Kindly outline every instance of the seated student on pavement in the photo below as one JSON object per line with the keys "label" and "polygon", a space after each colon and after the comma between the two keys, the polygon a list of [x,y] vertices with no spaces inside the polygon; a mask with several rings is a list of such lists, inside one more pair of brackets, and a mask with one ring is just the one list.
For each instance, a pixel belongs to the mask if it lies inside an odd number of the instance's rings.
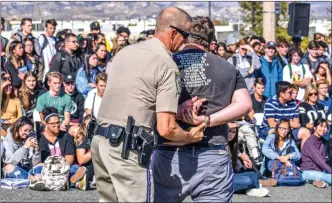
{"label": "seated student on pavement", "polygon": [[297,99],[302,100],[303,100],[304,96],[305,87],[311,83],[313,79],[313,77],[311,72],[307,64],[304,64],[300,62],[300,60],[302,56],[302,52],[300,48],[298,47],[294,47],[289,50],[289,64],[284,67],[283,68],[283,81],[285,81],[289,82],[298,86],[299,88]]}
{"label": "seated student on pavement", "polygon": [[70,96],[66,95],[65,93],[61,91],[61,87],[63,80],[63,75],[58,72],[49,72],[47,75],[48,85],[50,89],[46,92],[40,96],[38,97],[37,102],[36,110],[40,113],[41,123],[46,126],[46,122],[42,113],[43,109],[46,107],[53,107],[57,109],[59,113],[59,117],[61,122],[60,129],[62,130],[66,130],[66,126],[70,124],[70,115],[72,103]]}
{"label": "seated student on pavement", "polygon": [[228,152],[230,155],[234,172],[233,181],[233,188],[235,193],[237,193],[245,191],[247,195],[252,196],[262,197],[267,196],[269,191],[265,188],[260,187],[260,184],[265,185],[273,186],[276,184],[276,180],[274,179],[259,180],[259,174],[253,171],[244,171],[240,170],[240,165],[244,165],[244,169],[252,169],[253,165],[249,157],[245,152],[241,153],[238,147],[237,128],[232,128],[234,129],[229,129],[228,136]]}
{"label": "seated student on pavement", "polygon": [[291,84],[291,99],[296,102],[297,106],[299,107],[302,102],[302,101],[297,99],[299,88],[297,85],[293,84]]}
{"label": "seated student on pavement", "polygon": [[298,107],[295,101],[291,97],[292,93],[291,84],[285,81],[281,81],[276,84],[277,95],[267,100],[264,107],[264,117],[262,125],[259,130],[259,135],[265,139],[269,135],[274,133],[276,128],[277,121],[283,118],[290,121],[290,129],[292,130],[292,134],[298,143],[301,139],[301,146],[303,146],[304,142],[308,139],[310,135],[310,131],[305,128],[301,128],[299,117]]}
{"label": "seated student on pavement", "polygon": [[34,41],[31,39],[28,38],[24,40],[24,60],[27,67],[27,70],[34,73],[37,77],[38,84],[41,85],[42,85],[43,81],[44,71],[44,65],[43,60],[40,56],[36,55],[34,48]]}
{"label": "seated student on pavement", "polygon": [[46,89],[39,87],[39,84],[37,83],[37,79],[36,75],[32,72],[28,72],[25,76],[23,80],[21,89],[19,91],[19,98],[23,107],[24,112],[25,110],[25,116],[30,117],[28,118],[33,119],[33,111],[35,110],[37,102],[37,98],[41,95],[46,92]]}
{"label": "seated student on pavement", "polygon": [[235,54],[227,60],[230,63],[234,65],[236,69],[240,71],[240,72],[244,78],[248,89],[250,94],[254,93],[253,87],[254,89],[254,71],[259,69],[261,68],[261,64],[259,58],[256,54],[252,48],[246,41],[242,39],[236,44],[239,48],[239,52]]}
{"label": "seated student on pavement", "polygon": [[84,167],[86,170],[86,172],[84,176],[75,186],[81,190],[85,190],[89,189],[89,182],[93,180],[94,172],[92,160],[91,152],[90,148],[91,142],[87,136],[87,130],[88,124],[90,120],[90,115],[86,116],[85,116],[79,127],[76,127],[74,136],[74,141],[76,149],[76,157],[77,163],[80,167]]}
{"label": "seated student on pavement", "polygon": [[12,84],[14,88],[19,89],[21,86],[22,81],[24,77],[25,73],[29,72],[28,71],[23,59],[24,52],[24,48],[22,43],[18,41],[13,41],[9,46],[9,55],[4,65],[4,70],[6,70],[11,74],[12,80]]}
{"label": "seated student on pavement", "polygon": [[76,74],[76,76],[75,83],[78,91],[83,94],[84,98],[86,98],[88,94],[92,89],[96,88],[96,76],[101,72],[98,68],[98,58],[95,52],[91,51],[88,51],[84,56],[83,64],[81,68],[79,68]]}
{"label": "seated student on pavement", "polygon": [[264,113],[264,106],[268,98],[263,95],[265,88],[265,81],[262,79],[264,78],[256,78],[254,82],[254,93],[250,95],[253,103],[253,109],[249,112],[247,120],[252,121],[254,120],[254,114],[257,113]]}
{"label": "seated student on pavement", "polygon": [[96,46],[96,50],[95,50],[98,60],[98,68],[102,73],[105,69],[107,64],[106,53],[107,55],[106,47],[105,43],[100,42],[102,43],[97,43]]}
{"label": "seated student on pavement", "polygon": [[303,178],[307,181],[312,182],[317,187],[326,187],[328,183],[331,186],[331,167],[326,162],[326,156],[325,149],[324,145],[322,141],[322,137],[326,134],[328,128],[326,119],[319,119],[315,121],[313,129],[313,133],[304,145],[301,152],[302,156],[301,170],[303,173]]}
{"label": "seated student on pavement", "polygon": [[32,175],[41,173],[41,169],[39,165],[40,161],[40,156],[38,144],[36,136],[33,132],[31,132],[33,124],[31,120],[27,117],[21,117],[8,129],[7,134],[3,141],[4,153],[2,158],[4,163],[2,170],[4,174],[4,178],[10,178],[27,179]]}
{"label": "seated student on pavement", "polygon": [[[324,106],[322,104],[318,103],[318,91],[315,85],[314,84],[310,84],[310,85],[306,87],[305,94],[305,102],[301,103],[299,109],[301,126],[306,128],[312,131],[314,124],[315,121],[321,118],[325,119],[327,118],[324,110]],[[329,135],[327,132],[326,136],[326,140],[329,140]]]}
{"label": "seated student on pavement", "polygon": [[275,129],[275,133],[268,136],[264,142],[262,149],[262,152],[264,156],[263,163],[260,170],[262,174],[268,177],[268,171],[266,171],[268,164],[268,162],[277,159],[281,162],[288,166],[292,165],[291,160],[293,163],[300,160],[301,154],[292,135],[290,122],[288,119],[282,118],[276,124]]}
{"label": "seated student on pavement", "polygon": [[260,57],[261,64],[261,68],[259,70],[255,71],[256,79],[257,77],[261,77],[265,80],[265,85],[264,96],[270,98],[276,95],[276,88],[275,84],[279,81],[282,81],[283,71],[282,73],[282,68],[283,68],[278,60],[275,56],[276,52],[276,45],[274,42],[270,41],[266,43],[265,54],[264,56]]}
{"label": "seated student on pavement", "polygon": [[107,74],[105,73],[99,73],[96,78],[96,88],[92,90],[89,92],[84,104],[85,115],[91,115],[93,108],[93,115],[96,119],[102,99],[106,88],[107,80]]}
{"label": "seated student on pavement", "polygon": [[324,107],[324,111],[327,116],[331,115],[332,113],[332,99],[327,96],[328,94],[328,88],[329,84],[327,80],[319,80],[321,81],[317,81],[316,85],[318,90],[318,99],[319,97],[318,103],[322,104]]}
{"label": "seated student on pavement", "polygon": [[70,97],[72,102],[71,104],[70,121],[70,126],[74,125],[77,126],[82,122],[84,113],[84,104],[85,100],[83,95],[79,92],[76,90],[75,83],[75,79],[74,75],[67,75],[64,77],[63,88],[64,93]]}
{"label": "seated student on pavement", "polygon": [[70,74],[75,75],[76,72],[81,65],[82,64],[81,53],[77,51],[78,47],[78,41],[76,35],[72,33],[67,33],[66,35],[65,33],[64,44],[64,49],[59,50],[54,56],[50,65],[50,72],[59,72],[64,75],[66,75]]}
{"label": "seated student on pavement", "polygon": [[314,75],[314,80],[315,78],[316,83],[321,80],[326,80],[328,81],[328,85],[332,85],[331,73],[329,65],[329,63],[325,61],[321,61],[323,62],[320,62],[318,67],[316,71],[313,75]]}
{"label": "seated student on pavement", "polygon": [[15,95],[11,81],[12,81],[11,76],[8,71],[2,71],[1,74],[1,122],[1,135],[4,136],[6,135],[6,131],[18,118],[22,117],[23,114],[20,101]]}
{"label": "seated student on pavement", "polygon": [[84,177],[86,170],[84,167],[79,167],[75,162],[75,147],[73,139],[69,134],[65,132],[60,130],[61,121],[56,108],[52,107],[46,107],[42,112],[44,116],[46,125],[45,129],[42,133],[39,141],[39,145],[41,157],[42,164],[50,156],[63,156],[67,162],[70,166],[70,171],[69,176],[70,182],[73,186]]}

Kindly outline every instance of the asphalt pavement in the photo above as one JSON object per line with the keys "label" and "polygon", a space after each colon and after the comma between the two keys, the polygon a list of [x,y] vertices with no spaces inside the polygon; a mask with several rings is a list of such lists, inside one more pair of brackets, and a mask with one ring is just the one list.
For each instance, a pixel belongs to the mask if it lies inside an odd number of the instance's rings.
{"label": "asphalt pavement", "polygon": [[[249,196],[245,194],[235,194],[232,202],[331,202],[331,186],[323,189],[317,188],[309,184],[304,185],[306,186],[294,187],[278,187],[268,188],[270,192],[269,197],[258,198]],[[12,190],[4,189],[0,188],[0,202],[97,202],[98,200],[97,194],[96,190],[84,191],[76,190],[55,192],[56,191],[35,191],[28,189],[22,189]],[[190,198],[188,198],[184,201],[191,202]]]}

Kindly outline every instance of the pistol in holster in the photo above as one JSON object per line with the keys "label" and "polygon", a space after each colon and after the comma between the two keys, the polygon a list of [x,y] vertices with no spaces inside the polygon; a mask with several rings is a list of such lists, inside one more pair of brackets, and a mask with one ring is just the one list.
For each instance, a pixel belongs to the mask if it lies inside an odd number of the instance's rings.
{"label": "pistol in holster", "polygon": [[150,162],[151,157],[154,147],[154,135],[146,131],[144,128],[136,126],[133,125],[133,118],[132,116],[128,116],[127,125],[125,129],[124,137],[123,138],[123,149],[122,147],[121,157],[124,159],[128,159],[130,150],[137,151],[138,157],[138,164],[143,167],[147,168]]}

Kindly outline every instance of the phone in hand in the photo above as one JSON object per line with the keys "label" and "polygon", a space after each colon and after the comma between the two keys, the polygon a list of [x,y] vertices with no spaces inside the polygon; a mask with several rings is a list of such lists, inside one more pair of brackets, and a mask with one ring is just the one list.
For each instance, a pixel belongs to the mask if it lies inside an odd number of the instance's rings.
{"label": "phone in hand", "polygon": [[30,131],[28,135],[28,138],[35,138],[36,140],[37,137],[36,132],[32,131]]}
{"label": "phone in hand", "polygon": [[19,68],[18,67],[18,72],[24,74],[28,72],[28,67],[27,66],[23,66]]}

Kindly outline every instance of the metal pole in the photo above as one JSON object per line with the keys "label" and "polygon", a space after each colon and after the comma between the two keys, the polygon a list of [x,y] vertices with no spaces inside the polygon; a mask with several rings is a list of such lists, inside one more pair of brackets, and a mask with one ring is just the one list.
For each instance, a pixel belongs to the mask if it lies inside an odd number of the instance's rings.
{"label": "metal pole", "polygon": [[212,21],[211,16],[211,1],[208,2],[208,8],[209,6],[208,10],[209,8],[209,17]]}

